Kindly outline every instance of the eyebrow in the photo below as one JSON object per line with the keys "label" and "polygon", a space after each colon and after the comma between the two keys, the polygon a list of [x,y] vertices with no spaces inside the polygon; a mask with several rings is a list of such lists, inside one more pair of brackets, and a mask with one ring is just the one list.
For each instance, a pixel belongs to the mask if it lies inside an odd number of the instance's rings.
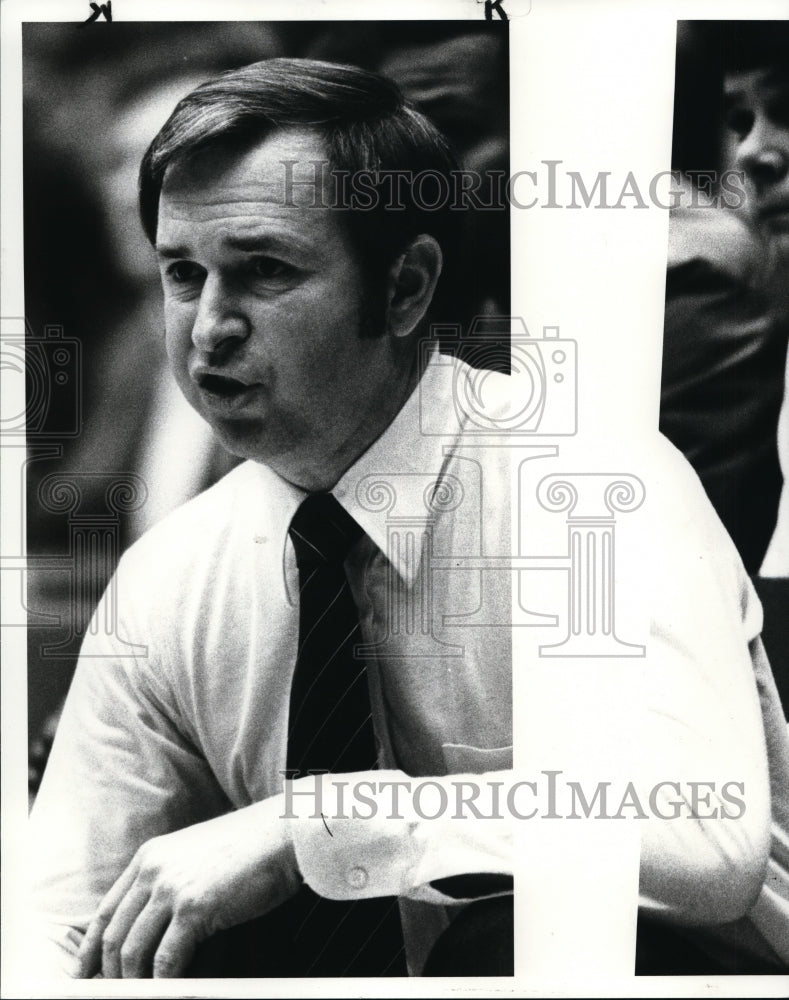
{"label": "eyebrow", "polygon": [[747,97],[747,86],[740,82],[736,81],[736,77],[755,73],[759,73],[758,87],[764,90],[779,92],[785,90],[789,87],[789,70],[781,66],[772,65],[764,68],[758,68],[752,71],[745,71],[725,75],[730,79],[724,79],[724,101],[730,103]]}
{"label": "eyebrow", "polygon": [[[247,236],[229,236],[223,240],[223,244],[231,249],[247,252],[278,252],[283,253],[295,251],[300,252],[309,252],[310,246],[295,236],[285,240],[274,236],[259,234],[255,234]],[[158,256],[169,259],[184,258],[190,258],[191,254],[188,247],[181,245],[170,246],[165,244],[157,244],[155,249]]]}
{"label": "eyebrow", "polygon": [[786,66],[773,64],[765,70],[764,75],[763,85],[770,88],[783,89],[789,85],[789,70]]}
{"label": "eyebrow", "polygon": [[229,236],[222,242],[230,248],[244,252],[277,251],[281,252],[290,251],[304,251],[309,250],[309,245],[294,235],[286,239],[282,239],[273,235],[254,234],[247,236]]}
{"label": "eyebrow", "polygon": [[188,258],[190,255],[186,248],[177,246],[168,246],[156,243],[155,250],[158,256],[165,258]]}

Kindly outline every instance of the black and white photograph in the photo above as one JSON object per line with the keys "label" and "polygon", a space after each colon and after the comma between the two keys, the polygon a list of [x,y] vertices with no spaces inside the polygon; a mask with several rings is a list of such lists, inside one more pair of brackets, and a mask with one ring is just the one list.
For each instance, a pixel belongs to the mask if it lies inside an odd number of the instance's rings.
{"label": "black and white photograph", "polygon": [[432,0],[424,4],[304,3],[4,2],[3,14],[2,256],[3,994],[8,996],[467,995],[484,990],[516,996],[784,995],[789,982],[789,181],[789,23],[778,3],[694,3]]}

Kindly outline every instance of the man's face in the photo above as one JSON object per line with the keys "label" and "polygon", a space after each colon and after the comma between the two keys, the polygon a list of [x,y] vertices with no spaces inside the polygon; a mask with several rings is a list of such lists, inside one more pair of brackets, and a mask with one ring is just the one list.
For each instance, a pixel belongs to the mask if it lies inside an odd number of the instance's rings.
{"label": "man's face", "polygon": [[382,429],[379,415],[397,372],[391,338],[369,325],[361,271],[339,212],[320,206],[320,190],[295,185],[286,201],[284,160],[297,161],[294,179],[313,178],[313,167],[301,161],[326,159],[320,139],[308,130],[290,129],[277,132],[245,152],[205,152],[168,170],[160,199],[157,246],[164,290],[167,349],[177,381],[190,403],[206,418],[230,452],[267,463],[287,479],[309,489],[327,488]]}
{"label": "man's face", "polygon": [[784,69],[761,69],[728,74],[725,81],[726,120],[727,125],[726,150],[728,166],[745,171],[749,182],[749,193],[757,219],[765,234],[784,258],[789,260],[789,73]]}

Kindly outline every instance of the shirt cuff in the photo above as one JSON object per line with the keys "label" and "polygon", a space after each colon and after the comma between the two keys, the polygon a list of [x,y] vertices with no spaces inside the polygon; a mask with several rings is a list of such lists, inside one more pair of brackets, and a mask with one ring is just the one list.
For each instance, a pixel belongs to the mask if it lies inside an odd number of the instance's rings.
{"label": "shirt cuff", "polygon": [[[319,895],[334,899],[357,899],[381,896],[402,896],[438,904],[455,904],[512,891],[507,879],[461,880],[445,884],[446,892],[429,883],[455,876],[478,874],[507,876],[512,874],[512,822],[493,808],[495,775],[455,775],[437,778],[411,778],[399,771],[373,771],[342,775],[312,775],[285,783],[285,818],[289,819],[297,861],[304,880]],[[457,893],[465,883],[469,896]]]}

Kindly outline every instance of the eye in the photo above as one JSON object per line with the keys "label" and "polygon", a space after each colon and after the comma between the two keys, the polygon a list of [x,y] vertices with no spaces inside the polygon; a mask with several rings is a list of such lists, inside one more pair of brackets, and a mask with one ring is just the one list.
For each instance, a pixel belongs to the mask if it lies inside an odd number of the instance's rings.
{"label": "eye", "polygon": [[789,128],[789,88],[782,88],[777,94],[768,101],[767,108],[767,114],[770,120],[776,125],[784,129]]}
{"label": "eye", "polygon": [[194,263],[187,261],[177,261],[168,266],[166,273],[170,279],[176,283],[181,284],[196,280],[201,276],[201,269]]}
{"label": "eye", "polygon": [[739,140],[744,139],[749,133],[753,127],[754,121],[754,114],[750,109],[743,107],[732,107],[726,112],[725,119],[726,127],[736,135]]}
{"label": "eye", "polygon": [[251,259],[251,269],[254,275],[266,279],[284,278],[291,273],[293,268],[279,259],[267,256],[259,256]]}

